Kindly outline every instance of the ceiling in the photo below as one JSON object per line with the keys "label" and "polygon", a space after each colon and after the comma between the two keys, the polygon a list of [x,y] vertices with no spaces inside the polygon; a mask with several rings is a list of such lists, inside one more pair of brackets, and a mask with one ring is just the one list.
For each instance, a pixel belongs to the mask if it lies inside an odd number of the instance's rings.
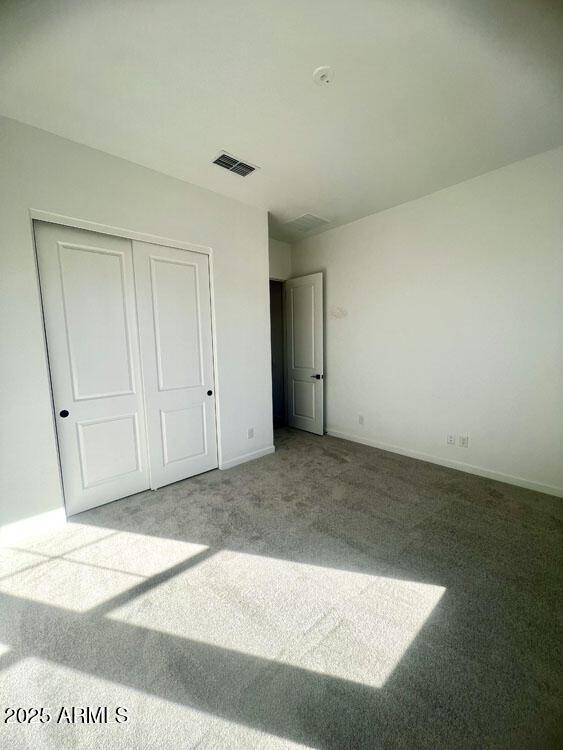
{"label": "ceiling", "polygon": [[[268,210],[272,236],[291,241],[300,234],[284,227],[284,222],[310,212],[335,226],[421,196],[560,144],[563,140],[563,3],[535,0],[142,0],[0,0],[0,113],[71,139]],[[261,168],[245,179],[210,163],[222,149]],[[312,71],[323,64],[333,67],[334,82],[320,87],[312,81]]]}

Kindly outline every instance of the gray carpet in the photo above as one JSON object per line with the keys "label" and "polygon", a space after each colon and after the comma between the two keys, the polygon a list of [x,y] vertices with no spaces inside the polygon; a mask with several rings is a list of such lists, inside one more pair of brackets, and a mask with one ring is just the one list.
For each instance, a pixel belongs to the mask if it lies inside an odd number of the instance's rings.
{"label": "gray carpet", "polygon": [[[46,707],[51,721],[0,725],[0,746],[8,748],[356,748],[547,748],[561,746],[561,631],[559,626],[563,507],[558,499],[333,438],[283,430],[276,435],[276,454],[225,472],[216,471],[152,492],[140,494],[74,517],[63,530],[0,551],[0,686],[3,707]],[[108,706],[108,724],[71,724],[58,722],[61,708]],[[114,722],[116,707],[127,708],[128,722]]]}

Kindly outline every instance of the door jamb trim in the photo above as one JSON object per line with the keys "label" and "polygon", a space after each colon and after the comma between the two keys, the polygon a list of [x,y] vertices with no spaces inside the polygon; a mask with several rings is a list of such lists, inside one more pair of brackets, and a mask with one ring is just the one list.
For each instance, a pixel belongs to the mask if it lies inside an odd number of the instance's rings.
{"label": "door jamb trim", "polygon": [[213,251],[211,247],[176,240],[146,233],[138,232],[134,230],[121,228],[58,214],[37,209],[29,208],[30,219],[47,222],[104,234],[116,236],[132,240],[154,244],[211,255]]}

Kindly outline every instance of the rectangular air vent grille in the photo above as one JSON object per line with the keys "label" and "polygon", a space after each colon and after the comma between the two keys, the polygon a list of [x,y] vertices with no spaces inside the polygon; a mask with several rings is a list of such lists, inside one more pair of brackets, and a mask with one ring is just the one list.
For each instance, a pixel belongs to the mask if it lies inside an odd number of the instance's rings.
{"label": "rectangular air vent grille", "polygon": [[326,219],[307,213],[303,215],[284,223],[283,227],[287,229],[302,233],[306,233],[330,223]]}
{"label": "rectangular air vent grille", "polygon": [[246,176],[256,170],[256,167],[242,161],[224,152],[222,152],[213,162],[213,163],[239,175]]}

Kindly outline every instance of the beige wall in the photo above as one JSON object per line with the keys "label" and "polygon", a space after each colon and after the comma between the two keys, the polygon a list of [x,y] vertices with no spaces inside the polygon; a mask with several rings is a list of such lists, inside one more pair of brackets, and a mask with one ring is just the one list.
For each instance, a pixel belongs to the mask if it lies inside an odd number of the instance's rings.
{"label": "beige wall", "polygon": [[[267,214],[261,211],[150,170],[7,119],[0,118],[0,235],[1,319],[0,358],[1,378],[0,525],[63,507],[62,502],[29,211],[30,207],[94,222],[212,247],[215,291],[221,460],[228,464],[272,449],[272,416],[270,371]],[[247,440],[247,428],[254,427],[255,439]]]}
{"label": "beige wall", "polygon": [[[563,397],[562,386],[563,262],[562,207],[563,149],[556,149],[303,241],[292,249],[293,276],[320,270],[326,271],[326,391],[328,431],[358,440],[558,494],[563,492]],[[469,434],[469,448],[446,445],[446,434]],[[361,427],[358,414],[365,416]]]}

